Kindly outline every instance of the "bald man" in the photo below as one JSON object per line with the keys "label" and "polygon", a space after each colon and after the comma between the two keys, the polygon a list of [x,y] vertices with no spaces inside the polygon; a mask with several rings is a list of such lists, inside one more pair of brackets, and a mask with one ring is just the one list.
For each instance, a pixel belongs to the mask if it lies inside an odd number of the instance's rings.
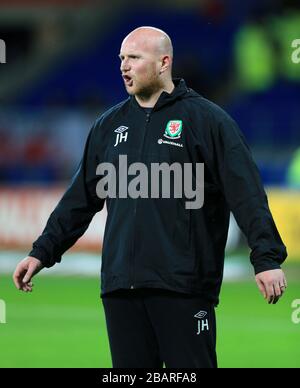
{"label": "bald man", "polygon": [[174,90],[174,84],[172,80],[172,70],[173,50],[171,41],[168,35],[159,29],[147,27],[143,27],[135,30],[128,35],[122,43],[119,57],[121,61],[121,70],[127,92],[135,97],[140,106],[147,108],[152,108],[156,103],[160,95],[164,91],[170,93]]}
{"label": "bald man", "polygon": [[[277,231],[257,169],[242,135],[235,122],[220,108],[187,87],[183,79],[172,79],[173,50],[171,40],[165,32],[153,27],[142,27],[133,31],[123,40],[120,52],[121,72],[129,98],[105,112],[95,123],[88,137],[81,164],[70,186],[51,215],[41,236],[34,242],[32,252],[15,268],[14,281],[17,288],[26,292],[32,291],[31,278],[44,267],[50,267],[61,260],[61,256],[85,231],[95,213],[101,210],[106,202],[108,213],[102,252],[101,291],[114,367],[143,367],[148,368],[173,367],[213,368],[217,366],[216,348],[215,307],[218,303],[223,273],[225,245],[228,231],[230,209],[248,239],[257,285],[265,299],[271,304],[275,304],[283,294],[287,284],[280,266],[287,256],[285,247]],[[192,189],[204,189],[204,201],[197,201],[197,190]],[[198,174],[202,165],[205,175]],[[179,190],[184,182],[184,193]],[[154,167],[159,179],[155,179]]]}

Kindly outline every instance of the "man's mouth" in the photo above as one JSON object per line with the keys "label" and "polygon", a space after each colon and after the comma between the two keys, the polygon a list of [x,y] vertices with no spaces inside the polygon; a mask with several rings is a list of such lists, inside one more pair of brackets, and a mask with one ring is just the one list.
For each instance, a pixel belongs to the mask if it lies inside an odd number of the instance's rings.
{"label": "man's mouth", "polygon": [[131,87],[133,84],[133,80],[130,76],[126,75],[124,75],[122,76],[124,81],[126,85],[126,86]]}

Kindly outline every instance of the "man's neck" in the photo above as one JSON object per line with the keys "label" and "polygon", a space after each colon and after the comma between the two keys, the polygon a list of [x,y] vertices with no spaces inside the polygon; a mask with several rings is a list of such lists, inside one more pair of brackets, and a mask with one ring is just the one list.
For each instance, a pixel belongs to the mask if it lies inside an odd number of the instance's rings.
{"label": "man's neck", "polygon": [[156,92],[151,95],[152,96],[147,97],[135,95],[135,97],[139,105],[144,108],[153,108],[158,100],[162,92],[164,92],[171,93],[174,89],[174,84],[171,79],[171,81],[165,85]]}

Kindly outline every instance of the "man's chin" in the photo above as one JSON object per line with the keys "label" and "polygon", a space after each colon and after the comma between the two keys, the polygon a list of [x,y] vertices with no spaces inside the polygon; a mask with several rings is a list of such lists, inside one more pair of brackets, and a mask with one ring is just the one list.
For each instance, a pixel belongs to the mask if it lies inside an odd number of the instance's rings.
{"label": "man's chin", "polygon": [[135,88],[126,86],[126,90],[129,95],[135,95],[136,93],[135,92]]}

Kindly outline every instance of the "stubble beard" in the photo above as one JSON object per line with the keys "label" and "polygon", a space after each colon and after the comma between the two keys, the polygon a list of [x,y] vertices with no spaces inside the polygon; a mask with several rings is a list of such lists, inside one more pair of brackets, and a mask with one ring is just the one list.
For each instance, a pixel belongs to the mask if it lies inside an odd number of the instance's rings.
{"label": "stubble beard", "polygon": [[148,82],[147,85],[142,86],[138,87],[136,91],[132,93],[132,94],[136,96],[141,100],[146,101],[150,99],[153,95],[159,91],[162,87],[159,81],[159,80],[156,79],[151,82]]}

